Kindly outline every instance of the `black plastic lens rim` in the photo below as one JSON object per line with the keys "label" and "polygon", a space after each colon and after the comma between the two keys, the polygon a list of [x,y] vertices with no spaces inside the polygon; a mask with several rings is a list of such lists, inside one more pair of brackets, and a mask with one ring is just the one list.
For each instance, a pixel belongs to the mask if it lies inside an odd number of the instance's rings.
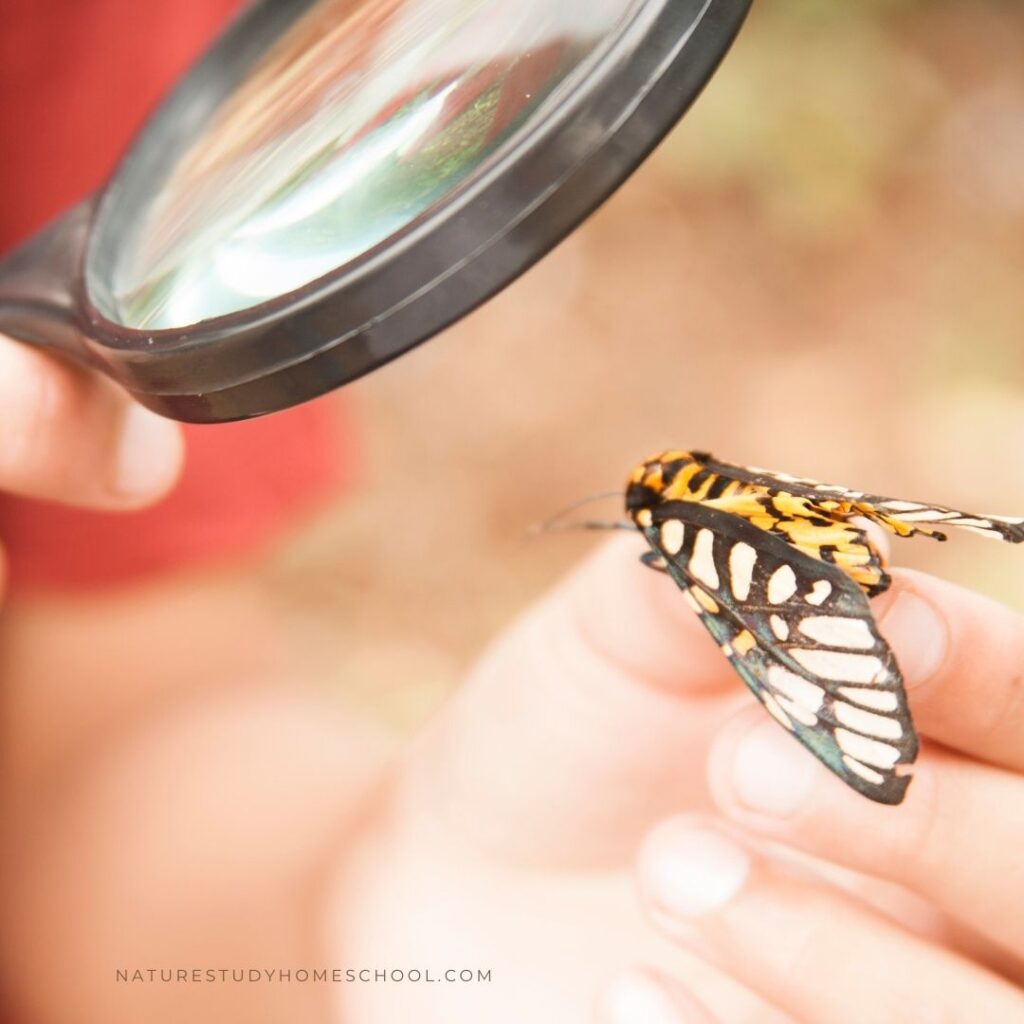
{"label": "black plastic lens rim", "polygon": [[399,235],[336,272],[269,302],[181,329],[140,332],[104,317],[89,292],[112,258],[121,227],[139,215],[163,161],[197,131],[269,42],[316,0],[262,0],[247,11],[187,75],[146,126],[95,205],[74,289],[73,306],[90,354],[149,408],[176,419],[205,424],[247,418],[291,407],[359,378],[432,336],[499,291],[551,250],[628,177],[687,109],[710,78],[742,24],[752,0],[669,0],[647,25],[627,27],[591,75],[559,111],[487,173],[409,233]]}

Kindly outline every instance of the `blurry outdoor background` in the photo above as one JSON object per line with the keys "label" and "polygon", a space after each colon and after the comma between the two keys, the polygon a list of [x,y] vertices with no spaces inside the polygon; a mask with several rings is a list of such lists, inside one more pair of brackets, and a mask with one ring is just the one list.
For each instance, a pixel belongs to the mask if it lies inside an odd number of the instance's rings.
{"label": "blurry outdoor background", "polygon": [[[1024,393],[1020,388],[1024,344],[1024,5],[1008,0],[761,1],[706,94],[654,157],[597,215],[522,280],[448,333],[344,392],[363,452],[360,483],[344,500],[267,559],[259,571],[312,670],[336,683],[345,700],[399,727],[410,727],[435,707],[491,636],[601,538],[567,531],[531,539],[528,527],[581,497],[619,487],[637,459],[665,447],[705,447],[729,461],[748,462],[906,498],[936,500],[980,512],[1024,513]],[[1024,553],[968,536],[943,546],[924,540],[895,543],[893,560],[967,583],[1024,608]],[[616,516],[620,504],[607,500],[583,514]]]}

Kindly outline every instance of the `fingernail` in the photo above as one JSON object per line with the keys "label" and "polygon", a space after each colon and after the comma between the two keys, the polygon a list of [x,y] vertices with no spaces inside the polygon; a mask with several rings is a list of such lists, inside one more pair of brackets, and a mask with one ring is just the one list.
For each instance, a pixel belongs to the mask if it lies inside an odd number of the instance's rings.
{"label": "fingernail", "polygon": [[634,970],[624,973],[614,980],[608,989],[604,1007],[604,1016],[609,1024],[689,1024],[700,1019],[681,1010],[673,996],[655,979],[642,972]]}
{"label": "fingernail", "polygon": [[669,914],[685,918],[695,918],[722,907],[741,889],[750,871],[750,860],[744,850],[721,834],[687,822],[670,821],[656,829],[648,841],[641,855],[640,870],[641,879],[651,900]]}
{"label": "fingernail", "polygon": [[779,818],[790,817],[804,806],[813,788],[817,765],[804,749],[800,746],[773,721],[756,723],[738,742],[734,750],[730,782],[735,799],[746,808],[761,814]]}
{"label": "fingernail", "polygon": [[178,427],[134,402],[127,408],[122,420],[114,483],[115,491],[123,497],[142,499],[160,493],[175,474],[180,458],[181,442]]}
{"label": "fingernail", "polygon": [[896,651],[905,684],[908,688],[926,681],[937,671],[945,658],[948,644],[948,636],[945,621],[928,601],[909,591],[903,591],[882,619],[883,632]]}

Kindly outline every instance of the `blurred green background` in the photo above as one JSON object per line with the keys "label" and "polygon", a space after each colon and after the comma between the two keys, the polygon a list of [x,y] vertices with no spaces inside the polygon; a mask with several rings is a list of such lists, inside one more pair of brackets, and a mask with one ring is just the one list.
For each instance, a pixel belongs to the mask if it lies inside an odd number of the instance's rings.
{"label": "blurred green background", "polygon": [[[730,461],[750,462],[902,497],[952,503],[976,512],[1024,513],[1022,346],[1024,286],[1024,5],[1008,0],[859,0],[761,0],[721,70],[689,116],[635,177],[590,221],[522,280],[453,330],[345,392],[359,422],[364,460],[359,488],[263,566],[265,583],[281,598],[281,614],[301,635],[308,668],[337,682],[347,701],[401,727],[417,722],[436,705],[487,640],[599,539],[563,532],[531,539],[527,529],[574,499],[621,486],[630,467],[646,453],[668,447],[703,447]],[[970,584],[1024,609],[1024,553],[967,536],[945,546],[922,540],[895,543],[893,560]],[[592,511],[617,512],[613,501]]]}

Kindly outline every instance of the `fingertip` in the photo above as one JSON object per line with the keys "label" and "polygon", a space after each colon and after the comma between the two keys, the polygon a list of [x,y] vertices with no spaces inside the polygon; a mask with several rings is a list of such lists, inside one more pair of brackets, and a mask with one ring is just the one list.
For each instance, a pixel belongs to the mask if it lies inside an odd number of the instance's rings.
{"label": "fingertip", "polygon": [[650,832],[642,844],[637,861],[638,880],[643,901],[657,919],[684,926],[721,910],[743,890],[755,864],[745,847],[716,822],[692,815],[680,815],[663,821]]}
{"label": "fingertip", "polygon": [[715,1019],[705,1006],[680,985],[649,971],[634,968],[623,972],[613,979],[607,988],[599,1006],[598,1017],[599,1024],[715,1024]]}
{"label": "fingertip", "polygon": [[616,537],[603,546],[569,579],[564,594],[582,638],[600,657],[635,676],[672,692],[719,691],[730,686],[734,678],[728,662],[684,599],[672,578],[641,563],[640,556],[649,549],[640,535]]}
{"label": "fingertip", "polygon": [[4,412],[0,463],[0,488],[23,496],[109,510],[136,508],[156,501],[174,485],[183,466],[184,446],[180,427],[137,405],[118,385],[98,374],[48,352],[0,337],[0,407]]}
{"label": "fingertip", "polygon": [[900,570],[894,581],[894,600],[877,617],[883,635],[891,644],[903,674],[917,728],[921,734],[955,750],[1019,771],[1024,762],[1019,739],[1024,716],[1020,694],[1020,665],[1024,656],[1024,619],[1018,611],[966,587],[918,571]]}

